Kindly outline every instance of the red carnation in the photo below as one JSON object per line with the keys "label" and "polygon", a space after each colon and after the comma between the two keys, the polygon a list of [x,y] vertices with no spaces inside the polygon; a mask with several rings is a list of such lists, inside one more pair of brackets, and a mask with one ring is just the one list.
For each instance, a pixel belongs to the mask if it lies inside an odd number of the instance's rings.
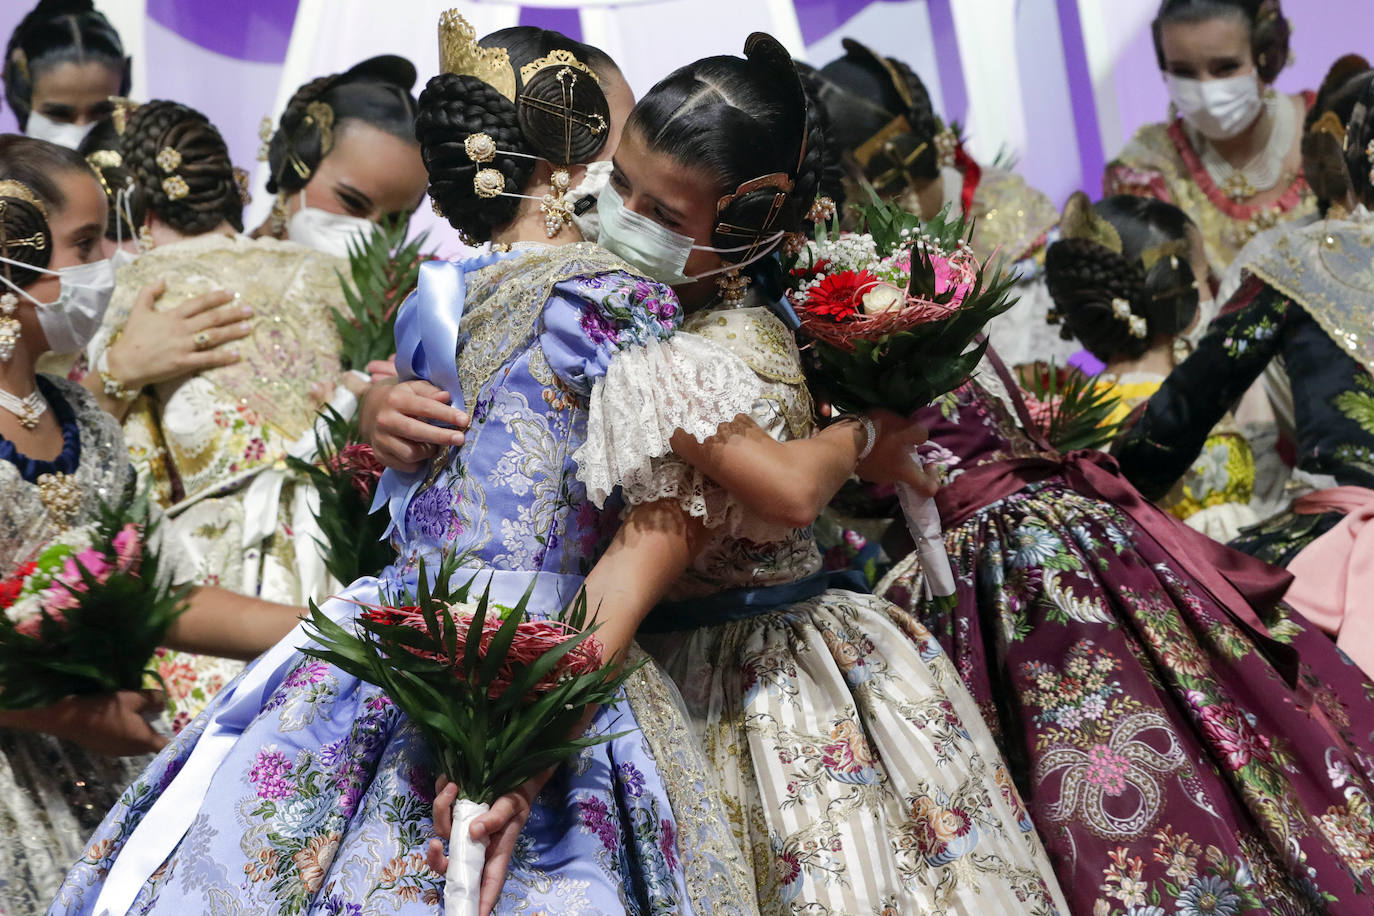
{"label": "red carnation", "polygon": [[859,314],[863,294],[880,281],[867,271],[851,271],[832,273],[809,289],[803,309],[813,315],[829,317],[837,322],[851,319]]}
{"label": "red carnation", "polygon": [[17,599],[23,588],[25,582],[37,569],[36,563],[28,562],[19,567],[12,576],[0,582],[0,609],[11,607]]}

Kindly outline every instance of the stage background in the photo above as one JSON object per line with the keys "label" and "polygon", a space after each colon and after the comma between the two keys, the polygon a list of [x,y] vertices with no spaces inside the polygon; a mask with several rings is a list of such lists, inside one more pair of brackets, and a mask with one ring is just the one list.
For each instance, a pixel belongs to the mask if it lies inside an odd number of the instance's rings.
{"label": "stage background", "polygon": [[[1148,32],[1158,0],[619,0],[204,0],[97,0],[97,5],[114,21],[134,59],[134,98],[173,98],[205,111],[227,137],[235,162],[256,172],[255,200],[248,219],[254,225],[269,206],[256,156],[258,124],[264,115],[276,116],[296,86],[317,75],[338,71],[369,55],[392,51],[412,58],[423,82],[437,70],[435,24],[442,9],[457,7],[481,33],[517,23],[551,27],[606,49],[619,63],[640,94],[671,69],[708,54],[739,53],[746,35],[755,30],[771,31],[799,57],[818,65],[839,55],[841,37],[852,36],[911,64],[926,82],[941,114],[964,125],[973,156],[986,161],[1001,152],[1014,158],[1023,174],[1060,204],[1079,186],[1098,194],[1103,165],[1141,124],[1163,118],[1167,103]],[[1370,0],[1288,0],[1285,12],[1294,23],[1294,62],[1278,80],[1283,90],[1316,88],[1330,63],[1343,53],[1359,50],[1366,31],[1350,26],[1368,21]],[[30,4],[25,0],[0,3],[0,34],[8,36]],[[16,129],[7,107],[0,114],[0,132]],[[422,206],[416,223],[433,219]]]}

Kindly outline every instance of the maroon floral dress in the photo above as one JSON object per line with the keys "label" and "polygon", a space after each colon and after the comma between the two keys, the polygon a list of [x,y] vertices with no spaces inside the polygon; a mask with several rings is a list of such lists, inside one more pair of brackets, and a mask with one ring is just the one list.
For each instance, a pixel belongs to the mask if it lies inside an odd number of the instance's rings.
{"label": "maroon floral dress", "polygon": [[926,599],[915,557],[900,561],[877,590],[924,621],[949,653],[1003,747],[1075,912],[1099,916],[1374,913],[1374,814],[1370,806],[1374,689],[1326,638],[1290,614],[1278,599],[1287,583],[1281,573],[1199,536],[1144,502],[1100,453],[1058,456],[1032,441],[999,396],[995,374],[988,373],[919,414],[933,434],[924,454],[947,480],[940,501],[959,589],[953,599]]}

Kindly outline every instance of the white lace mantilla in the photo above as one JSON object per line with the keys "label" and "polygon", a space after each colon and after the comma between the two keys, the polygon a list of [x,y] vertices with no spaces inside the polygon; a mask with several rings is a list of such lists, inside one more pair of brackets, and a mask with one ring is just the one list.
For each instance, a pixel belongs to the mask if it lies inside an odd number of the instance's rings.
{"label": "white lace mantilla", "polygon": [[694,333],[680,332],[667,341],[653,341],[616,353],[604,377],[597,380],[590,395],[586,442],[574,453],[578,477],[586,486],[589,500],[600,508],[617,486],[630,490],[654,485],[653,460],[671,452],[670,439],[678,429],[701,441],[714,436],[721,425],[749,412],[763,392],[759,378],[744,362],[723,347]]}

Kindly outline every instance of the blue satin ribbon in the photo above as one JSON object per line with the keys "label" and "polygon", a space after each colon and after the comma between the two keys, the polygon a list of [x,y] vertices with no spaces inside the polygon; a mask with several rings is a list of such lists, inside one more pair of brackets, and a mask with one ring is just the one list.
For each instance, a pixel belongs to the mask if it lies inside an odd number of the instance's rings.
{"label": "blue satin ribbon", "polygon": [[[465,274],[521,254],[521,251],[487,253],[460,261],[427,261],[420,266],[417,287],[399,309],[395,330],[397,375],[400,381],[426,380],[448,392],[455,408],[466,410],[456,359],[460,338],[460,327],[466,304]],[[408,506],[425,479],[426,468],[412,472],[403,472],[393,469],[385,470],[378,484],[371,509],[374,513],[385,504],[390,511],[390,522],[381,539],[388,539],[401,531]]]}
{"label": "blue satin ribbon", "polygon": [[779,585],[726,590],[698,598],[675,602],[660,603],[646,617],[639,627],[639,632],[649,634],[674,632],[711,626],[767,614],[817,596],[830,589],[836,589],[867,594],[872,592],[865,577],[855,569],[820,572],[796,581]]}

